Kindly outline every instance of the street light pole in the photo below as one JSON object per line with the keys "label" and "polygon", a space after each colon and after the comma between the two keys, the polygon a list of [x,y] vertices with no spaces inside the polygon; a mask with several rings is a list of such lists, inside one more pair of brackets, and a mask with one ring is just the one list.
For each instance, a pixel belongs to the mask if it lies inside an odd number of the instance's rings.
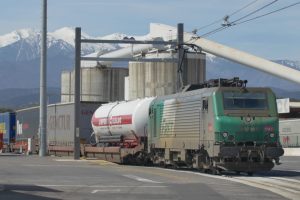
{"label": "street light pole", "polygon": [[81,80],[80,74],[81,68],[80,64],[81,54],[81,28],[77,27],[75,30],[75,66],[74,91],[74,159],[76,160],[80,159],[80,117],[80,95],[81,97],[80,90],[80,84]]}
{"label": "street light pole", "polygon": [[41,50],[40,71],[40,118],[39,125],[40,143],[40,147],[39,156],[42,157],[46,156],[47,150],[47,132],[46,134],[47,128],[47,104],[46,100],[47,92],[46,81],[47,73],[46,75],[47,67],[47,0],[42,0],[42,23],[41,44]]}

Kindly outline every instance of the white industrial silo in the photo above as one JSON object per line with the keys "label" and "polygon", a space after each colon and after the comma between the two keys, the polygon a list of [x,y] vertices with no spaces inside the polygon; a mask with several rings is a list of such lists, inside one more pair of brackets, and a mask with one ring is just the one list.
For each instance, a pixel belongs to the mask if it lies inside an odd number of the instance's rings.
{"label": "white industrial silo", "polygon": [[[101,102],[118,101],[124,99],[124,79],[128,74],[128,69],[124,68],[103,68],[93,67],[89,68],[88,67],[84,68],[81,68],[81,101],[97,102]],[[70,72],[68,71],[64,71],[61,76],[61,102],[70,102],[74,101],[74,71]]]}
{"label": "white industrial silo", "polygon": [[[160,62],[129,62],[129,99],[133,99],[146,97],[166,95],[176,93],[177,87],[178,66],[177,62],[172,62],[162,61]],[[199,53],[187,53],[183,62],[183,85],[196,84],[204,81],[206,69],[205,64],[205,54]],[[156,53],[152,54],[147,54],[145,58],[176,58],[178,54],[170,53]]]}

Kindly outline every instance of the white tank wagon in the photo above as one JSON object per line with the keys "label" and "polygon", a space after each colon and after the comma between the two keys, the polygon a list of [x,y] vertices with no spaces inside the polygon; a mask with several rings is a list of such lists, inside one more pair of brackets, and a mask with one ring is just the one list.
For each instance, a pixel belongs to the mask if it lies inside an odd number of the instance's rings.
{"label": "white tank wagon", "polygon": [[139,99],[131,101],[116,102],[112,103],[105,104],[99,107],[95,112],[92,118],[92,125],[94,132],[95,138],[97,143],[109,145],[115,143],[122,143],[123,145],[132,147],[137,145],[138,141],[146,137],[147,135],[146,129],[148,116],[148,112],[150,104],[154,98],[146,98],[144,99]]}

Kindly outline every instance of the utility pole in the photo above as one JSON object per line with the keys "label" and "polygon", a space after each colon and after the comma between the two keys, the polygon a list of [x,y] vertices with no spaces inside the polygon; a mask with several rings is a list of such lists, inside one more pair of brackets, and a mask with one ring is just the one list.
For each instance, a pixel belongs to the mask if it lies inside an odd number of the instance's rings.
{"label": "utility pole", "polygon": [[40,141],[40,145],[39,156],[42,157],[46,156],[47,150],[47,104],[46,100],[47,92],[46,81],[47,73],[46,75],[47,69],[47,0],[42,0],[42,18],[41,49],[40,71],[40,114],[39,127]]}
{"label": "utility pole", "polygon": [[81,68],[80,64],[81,58],[81,28],[77,27],[75,30],[75,65],[74,92],[74,158],[75,160],[80,159],[80,130],[79,123],[80,105],[80,81],[81,83],[80,76],[80,72]]}

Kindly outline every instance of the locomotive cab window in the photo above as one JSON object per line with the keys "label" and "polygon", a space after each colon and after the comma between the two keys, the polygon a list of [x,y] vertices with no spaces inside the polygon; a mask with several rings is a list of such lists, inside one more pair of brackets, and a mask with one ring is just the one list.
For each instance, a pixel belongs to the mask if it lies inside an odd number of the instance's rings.
{"label": "locomotive cab window", "polygon": [[236,91],[224,91],[223,94],[223,99],[224,109],[227,110],[267,110],[268,108],[267,97],[266,93],[262,92],[248,92],[244,93]]}

